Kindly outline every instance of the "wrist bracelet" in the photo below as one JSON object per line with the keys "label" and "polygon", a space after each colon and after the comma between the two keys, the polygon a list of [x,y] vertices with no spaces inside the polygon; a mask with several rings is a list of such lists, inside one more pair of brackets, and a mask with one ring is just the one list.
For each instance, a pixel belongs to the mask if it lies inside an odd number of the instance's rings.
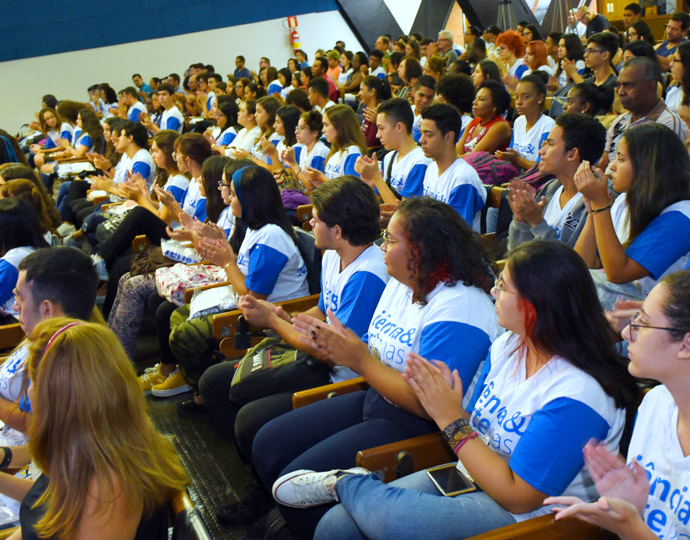
{"label": "wrist bracelet", "polygon": [[2,448],[4,452],[4,458],[0,464],[0,471],[2,471],[6,470],[9,466],[12,460],[12,452],[11,448],[7,447],[2,447]]}
{"label": "wrist bracelet", "polygon": [[444,437],[451,448],[455,451],[455,448],[459,446],[465,439],[475,432],[469,422],[463,419],[459,419],[446,427],[442,432]]}
{"label": "wrist bracelet", "polygon": [[229,266],[233,264],[236,265],[237,265],[236,261],[231,261],[225,265],[224,266],[223,268],[225,269]]}
{"label": "wrist bracelet", "polygon": [[474,431],[473,432],[465,437],[453,448],[453,452],[457,455],[459,451],[464,444],[471,439],[478,437],[478,433]]}
{"label": "wrist bracelet", "polygon": [[611,204],[610,204],[598,209],[592,209],[590,213],[595,214],[600,212],[605,211],[611,208]]}

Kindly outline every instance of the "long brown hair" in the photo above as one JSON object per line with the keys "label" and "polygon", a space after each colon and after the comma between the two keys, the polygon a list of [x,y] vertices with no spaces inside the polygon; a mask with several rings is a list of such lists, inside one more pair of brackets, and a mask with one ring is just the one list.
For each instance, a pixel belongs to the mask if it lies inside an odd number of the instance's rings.
{"label": "long brown hair", "polygon": [[132,365],[115,335],[106,326],[65,318],[55,318],[40,322],[32,332],[28,366],[33,386],[32,412],[29,429],[29,449],[36,464],[50,479],[47,489],[35,505],[42,506],[46,511],[36,525],[38,536],[70,538],[78,528],[90,489],[96,488],[101,511],[116,498],[124,497],[129,514],[142,510],[147,517],[165,504],[171,493],[184,487],[187,477],[170,442],[156,432],[147,413],[147,408]]}
{"label": "long brown hair", "polygon": [[352,145],[356,145],[360,150],[363,156],[367,154],[367,144],[360,126],[357,117],[352,108],[346,105],[336,105],[326,109],[325,114],[335,128],[337,133],[336,139],[332,144],[327,160],[335,153],[344,150]]}

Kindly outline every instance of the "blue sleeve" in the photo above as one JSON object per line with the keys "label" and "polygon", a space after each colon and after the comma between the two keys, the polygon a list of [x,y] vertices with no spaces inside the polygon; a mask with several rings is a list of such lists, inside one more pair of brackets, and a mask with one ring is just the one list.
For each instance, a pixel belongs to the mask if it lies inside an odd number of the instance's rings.
{"label": "blue sleeve", "polygon": [[139,173],[145,181],[148,179],[151,172],[151,167],[145,162],[140,161],[134,163],[132,167],[132,173]]}
{"label": "blue sleeve", "polygon": [[60,138],[64,138],[65,139],[70,140],[72,136],[72,134],[70,131],[66,130],[65,130],[60,133]]}
{"label": "blue sleeve", "polygon": [[321,172],[325,172],[325,167],[326,159],[320,156],[316,156],[312,159],[311,163],[311,167]]}
{"label": "blue sleeve", "polygon": [[88,135],[83,135],[77,142],[77,146],[84,146],[88,148],[86,149],[91,148],[91,147],[93,143],[91,137]]}
{"label": "blue sleeve", "polygon": [[519,81],[528,69],[528,66],[523,64],[516,69],[516,77]]}
{"label": "blue sleeve", "polygon": [[233,133],[229,131],[225,133],[223,137],[218,143],[221,146],[229,146],[233,141],[236,137],[236,134]]}
{"label": "blue sleeve", "polygon": [[510,142],[508,146],[509,148],[514,149],[514,132],[511,136],[511,138]]}
{"label": "blue sleeve", "polygon": [[358,153],[356,154],[352,154],[347,157],[345,162],[343,174],[346,175],[351,175],[359,178],[360,176],[355,170],[355,165],[357,158],[362,155]]}
{"label": "blue sleeve", "polygon": [[179,129],[181,124],[178,118],[173,116],[169,116],[166,120],[166,129],[176,131],[180,130]]}
{"label": "blue sleeve", "polygon": [[45,141],[44,148],[47,149],[51,149],[56,147],[56,145],[51,138],[46,138],[46,143]]}
{"label": "blue sleeve", "polygon": [[543,133],[539,140],[539,145],[537,149],[537,156],[536,163],[540,162],[541,158],[539,151],[541,148],[544,142],[547,140],[549,132],[548,131],[544,133]]}
{"label": "blue sleeve", "polygon": [[385,283],[373,273],[365,271],[359,271],[352,275],[343,289],[336,315],[341,322],[359,336],[364,335],[367,331],[377,305],[385,287]]}
{"label": "blue sleeve", "polygon": [[136,122],[138,121],[142,111],[138,108],[134,108],[130,114],[128,118],[131,121]]}
{"label": "blue sleeve", "polygon": [[279,251],[269,246],[262,244],[256,244],[249,252],[249,257],[248,274],[245,280],[245,284],[248,289],[256,293],[264,295],[269,295],[273,290],[280,274],[288,261],[288,257]]}
{"label": "blue sleeve", "polygon": [[200,221],[205,221],[207,217],[206,208],[206,197],[199,199],[195,207],[195,211],[192,217],[196,218]]}
{"label": "blue sleeve", "polygon": [[299,166],[301,154],[303,146],[295,146],[293,148],[295,155],[295,161]]}
{"label": "blue sleeve", "polygon": [[386,77],[385,73],[378,73],[377,76],[379,79],[383,79],[382,80],[386,78]]}
{"label": "blue sleeve", "polygon": [[402,197],[409,198],[423,195],[423,183],[427,168],[427,165],[423,164],[417,164],[411,169],[400,193]]}
{"label": "blue sleeve", "polygon": [[[586,404],[570,398],[563,397],[551,401],[533,415],[508,464],[513,472],[537,490],[552,496],[560,495],[564,491],[584,465],[582,449],[589,439],[604,440],[609,432],[610,426],[598,413]],[[519,432],[520,427],[515,425],[515,430]]]}
{"label": "blue sleeve", "polygon": [[186,191],[176,186],[170,186],[165,190],[172,194],[176,201],[181,204],[185,195]]}
{"label": "blue sleeve", "polygon": [[429,360],[440,360],[447,364],[451,370],[457,369],[463,383],[463,388],[465,392],[472,381],[481,361],[485,358],[491,344],[489,337],[483,330],[469,324],[453,321],[441,321],[429,325],[423,328],[420,338],[420,355]]}
{"label": "blue sleeve", "polygon": [[321,312],[321,313],[326,314],[326,312],[325,301],[323,292],[324,288],[323,281],[323,274],[322,272],[320,279],[320,293],[318,303],[318,307]]}
{"label": "blue sleeve", "polygon": [[633,241],[626,251],[626,255],[648,270],[653,279],[657,279],[675,262],[690,251],[690,221],[682,212],[671,211],[660,215],[650,223],[648,227]]}
{"label": "blue sleeve", "polygon": [[473,394],[466,408],[466,411],[471,414],[474,410],[477,401],[483,392],[486,379],[491,369],[491,353],[489,350],[483,363],[481,372],[475,385]]}
{"label": "blue sleeve", "polygon": [[18,270],[10,263],[4,260],[0,260],[0,305],[4,305],[12,296],[12,292],[17,283],[18,275]]}
{"label": "blue sleeve", "polygon": [[470,227],[472,227],[476,213],[483,207],[484,203],[474,186],[470,184],[463,184],[456,187],[451,193],[448,202],[449,205],[455,209]]}

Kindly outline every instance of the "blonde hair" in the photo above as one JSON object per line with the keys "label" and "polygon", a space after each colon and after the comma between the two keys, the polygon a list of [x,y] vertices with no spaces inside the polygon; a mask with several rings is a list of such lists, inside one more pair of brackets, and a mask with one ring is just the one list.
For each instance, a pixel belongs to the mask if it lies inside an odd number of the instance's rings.
{"label": "blonde hair", "polygon": [[360,150],[363,156],[367,154],[367,145],[356,115],[350,106],[340,104],[333,106],[325,110],[325,115],[333,125],[337,132],[336,139],[332,144],[328,155],[326,161],[335,153],[343,150],[352,145],[356,145]]}
{"label": "blonde hair", "polygon": [[43,196],[35,183],[28,179],[13,179],[4,184],[1,189],[2,197],[7,198],[23,199],[32,205],[37,212],[42,232],[49,232],[54,233],[55,231],[46,205]]}
{"label": "blonde hair", "polygon": [[171,493],[186,486],[187,478],[172,444],[155,430],[148,415],[143,395],[139,387],[134,369],[115,335],[105,326],[67,318],[54,318],[39,323],[32,332],[28,364],[29,373],[34,386],[29,434],[29,449],[36,464],[50,479],[47,489],[34,506],[44,506],[45,512],[35,527],[39,536],[69,538],[77,531],[90,489],[95,483],[102,512],[107,504],[120,496],[125,498],[127,511],[133,513],[141,509],[147,517],[165,504]]}

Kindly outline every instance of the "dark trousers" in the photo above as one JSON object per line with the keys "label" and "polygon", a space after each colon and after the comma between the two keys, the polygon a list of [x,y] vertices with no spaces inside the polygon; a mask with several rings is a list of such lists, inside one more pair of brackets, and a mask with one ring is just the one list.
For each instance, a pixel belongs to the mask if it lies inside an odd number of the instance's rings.
{"label": "dark trousers", "polygon": [[97,250],[105,261],[108,269],[110,269],[115,260],[127,252],[131,247],[132,242],[135,237],[144,233],[153,245],[160,245],[161,239],[167,239],[166,224],[151,212],[142,207],[136,207],[128,212],[121,224],[120,224],[109,239],[98,246]]}

